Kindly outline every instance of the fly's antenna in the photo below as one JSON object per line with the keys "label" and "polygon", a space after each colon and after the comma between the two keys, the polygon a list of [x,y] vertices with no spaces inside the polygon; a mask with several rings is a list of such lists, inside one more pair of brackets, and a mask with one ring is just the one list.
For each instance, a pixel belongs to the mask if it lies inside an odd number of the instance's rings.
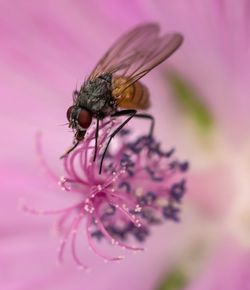
{"label": "fly's antenna", "polygon": [[58,124],[58,126],[69,126],[69,122],[62,124]]}

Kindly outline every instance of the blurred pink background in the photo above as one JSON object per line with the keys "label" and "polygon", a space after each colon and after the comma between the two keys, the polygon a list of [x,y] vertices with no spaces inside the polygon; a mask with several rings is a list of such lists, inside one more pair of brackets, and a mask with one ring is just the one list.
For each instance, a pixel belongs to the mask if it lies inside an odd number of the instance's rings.
{"label": "blurred pink background", "polygon": [[[250,58],[249,47],[250,7],[247,0],[234,1],[230,0],[189,0],[184,2],[179,0],[93,1],[68,0],[44,1],[0,1],[0,32],[1,120],[0,124],[1,132],[0,170],[1,182],[0,259],[0,288],[9,290],[46,289],[91,289],[114,290],[118,289],[143,290],[185,289],[214,290],[218,289],[237,290],[250,289],[250,230],[250,146],[249,88]],[[80,85],[102,55],[117,37],[137,24],[154,20],[160,24],[163,32],[176,31],[184,35],[184,44],[170,59],[143,79],[151,93],[152,107],[150,111],[156,118],[156,135],[167,148],[175,146],[180,157],[190,160],[191,168],[188,178],[188,191],[183,203],[182,221],[179,225],[170,223],[155,228],[145,245],[147,252],[134,255],[129,253],[123,263],[105,264],[90,253],[86,243],[82,243],[82,256],[93,269],[90,274],[78,271],[68,255],[63,265],[57,265],[56,250],[58,239],[51,231],[54,218],[27,216],[17,209],[19,199],[23,197],[46,208],[54,208],[66,204],[70,199],[45,177],[37,160],[34,147],[36,131],[42,130],[45,155],[52,168],[60,175],[62,168],[58,158],[72,140],[72,133],[62,124],[67,123],[65,113],[72,100],[72,91]],[[181,99],[172,78],[174,74],[190,93]],[[136,121],[132,126],[139,131]]]}

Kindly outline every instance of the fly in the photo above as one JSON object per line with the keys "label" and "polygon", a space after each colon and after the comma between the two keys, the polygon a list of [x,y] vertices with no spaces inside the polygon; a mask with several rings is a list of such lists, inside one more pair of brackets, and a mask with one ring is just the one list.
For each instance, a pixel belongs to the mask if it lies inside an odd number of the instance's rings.
{"label": "fly", "polygon": [[164,61],[178,49],[184,39],[180,33],[171,33],[160,36],[160,29],[158,24],[154,23],[150,23],[138,26],[121,36],[111,47],[101,59],[82,86],[79,91],[74,91],[73,96],[73,105],[68,108],[67,112],[67,116],[69,123],[69,127],[73,129],[75,133],[73,146],[62,156],[62,158],[74,150],[83,139],[94,118],[96,122],[95,147],[94,160],[96,159],[99,126],[99,122],[108,116],[113,117],[127,116],[127,119],[112,132],[104,150],[101,159],[99,173],[101,173],[103,161],[111,140],[133,117],[144,118],[151,120],[151,125],[150,134],[152,134],[154,125],[154,119],[150,114],[137,113],[138,110],[147,110],[150,106],[150,102],[149,93],[146,87],[139,80],[151,70]]}

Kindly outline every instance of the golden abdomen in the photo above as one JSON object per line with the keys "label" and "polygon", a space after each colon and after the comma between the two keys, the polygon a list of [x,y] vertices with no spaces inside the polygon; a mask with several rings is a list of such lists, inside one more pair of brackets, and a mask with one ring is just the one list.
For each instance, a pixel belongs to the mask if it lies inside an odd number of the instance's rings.
{"label": "golden abdomen", "polygon": [[128,87],[124,90],[123,88],[123,84],[126,79],[121,77],[117,77],[116,79],[114,76],[113,81],[113,85],[115,88],[112,93],[114,97],[115,97],[117,101],[117,105],[122,108],[129,109],[138,109],[145,110],[149,108],[150,107],[150,103],[148,90],[143,84],[138,81]]}

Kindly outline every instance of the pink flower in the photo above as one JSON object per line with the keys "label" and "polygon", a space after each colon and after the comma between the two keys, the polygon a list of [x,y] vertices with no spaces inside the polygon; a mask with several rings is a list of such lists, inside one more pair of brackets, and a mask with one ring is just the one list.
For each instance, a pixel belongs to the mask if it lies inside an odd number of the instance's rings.
{"label": "pink flower", "polygon": [[250,276],[250,258],[249,251],[245,248],[238,244],[236,240],[231,237],[227,237],[222,241],[219,244],[215,249],[214,253],[209,257],[207,264],[202,267],[203,269],[198,277],[192,281],[190,286],[185,289],[192,290],[197,290],[224,289],[231,290],[240,289],[245,290],[249,289],[250,283],[249,274]]}
{"label": "pink flower", "polygon": [[[115,261],[123,259],[122,255],[114,257],[101,252],[93,241],[105,239],[113,245],[135,251],[143,250],[143,248],[129,245],[126,241],[131,236],[139,242],[143,242],[149,234],[152,225],[159,224],[164,220],[179,221],[179,206],[186,189],[185,180],[182,175],[188,168],[188,162],[180,162],[172,156],[175,150],[162,151],[158,142],[152,136],[143,136],[133,141],[129,141],[130,133],[126,130],[121,131],[119,144],[115,152],[108,152],[101,175],[99,172],[100,162],[102,152],[101,150],[107,139],[111,130],[117,122],[113,121],[105,121],[101,124],[97,155],[99,161],[93,162],[95,147],[93,143],[95,136],[95,124],[92,125],[92,129],[82,143],[71,153],[66,156],[63,160],[65,175],[60,178],[59,186],[68,193],[76,193],[80,196],[78,202],[65,208],[57,210],[40,210],[32,208],[24,204],[22,207],[24,211],[38,215],[60,214],[60,218],[57,224],[57,229],[62,236],[59,251],[59,260],[63,261],[63,253],[67,241],[71,238],[71,250],[74,261],[81,268],[87,269],[78,258],[76,251],[76,238],[81,224],[85,219],[86,236],[89,245],[93,252],[108,261]],[[43,165],[51,178],[58,182],[44,160],[39,137],[37,149]]]}
{"label": "pink flower", "polygon": [[[225,288],[225,275],[230,272],[226,280],[239,290],[247,285],[246,272],[250,239],[249,230],[249,143],[249,16],[249,1],[220,0],[158,1],[43,1],[25,1],[2,1],[0,5],[1,43],[0,54],[1,96],[1,161],[0,168],[2,201],[0,227],[0,280],[2,289],[101,289],[105,290],[128,289],[152,290],[165,278],[170,282],[169,275],[179,269],[192,270],[192,262],[197,256],[204,267],[198,267],[185,284],[196,285],[202,290],[213,287],[210,277],[216,274],[217,284]],[[57,125],[65,123],[65,113],[70,103],[70,97],[75,87],[80,85],[104,52],[121,33],[140,23],[153,20],[159,22],[164,32],[177,31],[183,34],[185,39],[182,48],[167,62],[142,80],[149,89],[152,103],[151,112],[156,118],[156,135],[165,148],[174,145],[183,156],[187,156],[192,164],[192,170],[189,174],[188,183],[189,193],[186,197],[182,215],[182,222],[177,225],[169,223],[152,229],[153,234],[145,241],[146,251],[139,255],[132,255],[120,263],[98,264],[94,255],[89,256],[85,240],[80,243],[77,252],[95,271],[89,276],[77,271],[68,259],[61,268],[55,265],[55,255],[56,239],[49,237],[51,217],[32,218],[16,210],[17,200],[24,195],[30,203],[42,208],[62,208],[80,196],[72,192],[57,194],[56,187],[40,173],[33,147],[34,134],[41,128],[44,133],[44,154],[54,172],[60,172],[59,156],[71,141],[71,133],[66,134],[64,128]],[[141,123],[131,123],[137,133],[145,132]],[[239,265],[237,271],[223,263],[224,258],[229,265]],[[221,271],[212,272],[219,260]],[[237,239],[237,247],[226,247]],[[110,253],[110,248],[105,248],[103,253]],[[233,238],[225,241],[229,233]],[[198,248],[204,255],[197,255]]]}

